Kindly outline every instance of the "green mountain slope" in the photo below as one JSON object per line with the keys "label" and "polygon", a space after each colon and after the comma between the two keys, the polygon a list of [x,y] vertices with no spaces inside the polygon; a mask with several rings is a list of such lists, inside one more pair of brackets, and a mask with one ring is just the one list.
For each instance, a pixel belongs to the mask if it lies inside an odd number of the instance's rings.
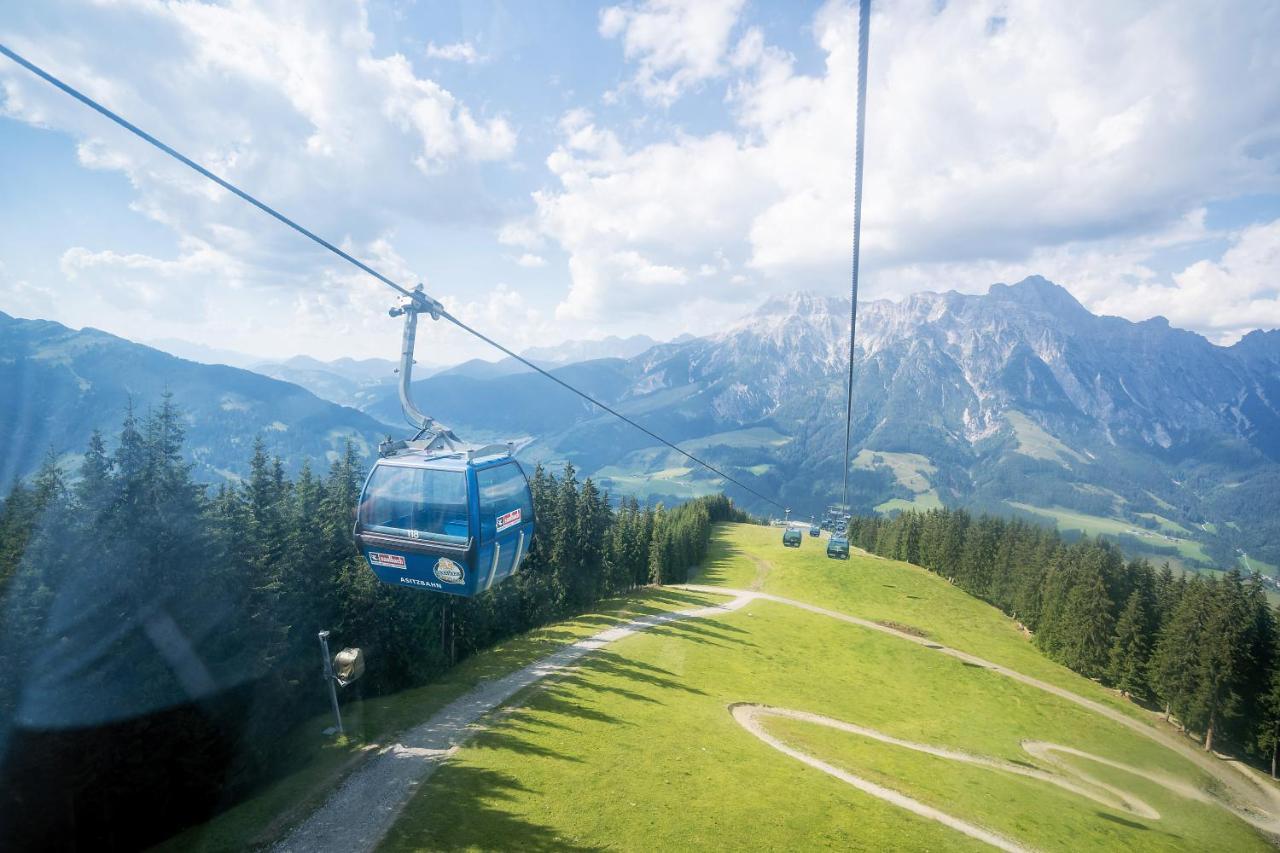
{"label": "green mountain slope", "polygon": [[53,322],[19,319],[0,313],[0,445],[7,451],[0,463],[0,485],[33,472],[49,449],[58,454],[81,454],[94,428],[114,436],[131,402],[140,408],[156,403],[167,390],[184,413],[189,452],[198,479],[212,482],[243,474],[255,436],[262,435],[269,453],[279,454],[293,471],[305,460],[325,466],[350,438],[367,455],[386,432],[386,427],[360,412],[328,402],[295,385],[233,367],[195,363],[92,329],[75,331]]}
{"label": "green mountain slope", "polygon": [[[527,845],[542,849],[990,849],[935,817],[926,817],[835,774],[851,776],[1016,844],[1042,850],[1267,850],[1265,836],[1207,793],[1237,772],[1215,758],[1203,765],[1190,742],[1167,744],[1158,719],[1042,657],[1009,619],[918,568],[873,557],[828,562],[815,542],[784,551],[773,528],[722,527],[702,579],[727,591],[752,588],[837,612],[813,612],[782,601],[759,599],[705,619],[656,627],[617,641],[562,677],[553,677],[518,696],[420,787],[381,849],[495,849]],[[860,729],[842,731],[806,720],[765,718],[763,734],[829,768],[811,767],[746,728],[733,712],[742,702],[813,715]],[[938,649],[955,648],[1047,684],[1043,689]],[[1038,748],[1043,742],[1089,754],[1091,759]],[[862,626],[840,620],[841,613],[867,620]],[[1164,786],[1134,774],[1161,776]]]}

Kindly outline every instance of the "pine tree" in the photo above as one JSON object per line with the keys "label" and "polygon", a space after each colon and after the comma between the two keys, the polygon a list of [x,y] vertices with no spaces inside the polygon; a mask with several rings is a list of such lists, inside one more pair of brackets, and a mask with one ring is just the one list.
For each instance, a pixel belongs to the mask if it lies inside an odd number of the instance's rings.
{"label": "pine tree", "polygon": [[1109,666],[1107,672],[1108,680],[1125,695],[1141,699],[1146,697],[1148,690],[1146,671],[1149,657],[1148,628],[1149,615],[1146,611],[1144,592],[1136,589],[1130,596],[1116,625],[1115,636],[1110,652]]}
{"label": "pine tree", "polygon": [[1063,619],[1069,633],[1063,646],[1063,662],[1073,669],[1090,678],[1100,678],[1106,670],[1113,632],[1112,605],[1101,573],[1094,562],[1082,567],[1082,576],[1066,597]]}
{"label": "pine tree", "polygon": [[79,469],[79,482],[76,487],[76,498],[79,505],[89,519],[96,523],[100,516],[108,510],[113,497],[112,462],[107,453],[105,443],[99,430],[95,429],[91,435],[88,448],[85,453]]}
{"label": "pine tree", "polygon": [[[1256,730],[1256,744],[1270,763],[1270,772],[1273,779],[1277,778],[1277,758],[1280,751],[1280,667],[1273,666],[1269,672],[1258,701],[1259,712]],[[1280,660],[1280,636],[1273,636],[1272,661]]]}
{"label": "pine tree", "polygon": [[1204,750],[1212,750],[1215,736],[1220,726],[1236,714],[1240,700],[1241,677],[1248,667],[1251,645],[1248,632],[1252,620],[1249,603],[1238,571],[1233,569],[1222,581],[1212,584],[1205,630],[1200,646],[1199,679],[1190,709],[1196,728],[1204,732]]}
{"label": "pine tree", "polygon": [[1162,628],[1172,616],[1180,600],[1182,589],[1178,584],[1167,560],[1162,565],[1155,578],[1154,586],[1155,604],[1155,614],[1158,630]]}
{"label": "pine tree", "polygon": [[576,604],[582,579],[583,565],[583,545],[578,524],[579,512],[579,484],[576,478],[576,471],[571,462],[566,464],[555,493],[555,524],[550,537],[550,559],[558,597],[563,602],[567,598]]}
{"label": "pine tree", "polygon": [[17,482],[0,507],[0,600],[4,595],[6,588],[16,573],[27,547],[38,511],[31,489],[22,482]]}
{"label": "pine tree", "polygon": [[64,500],[70,494],[56,454],[51,447],[47,452],[42,463],[33,480],[33,495],[34,505],[42,510],[55,503]]}
{"label": "pine tree", "polygon": [[1166,716],[1175,713],[1185,728],[1189,723],[1201,677],[1199,649],[1204,637],[1208,620],[1209,594],[1204,581],[1197,575],[1193,577],[1179,597],[1178,604],[1164,625],[1152,658],[1151,685],[1165,706]]}

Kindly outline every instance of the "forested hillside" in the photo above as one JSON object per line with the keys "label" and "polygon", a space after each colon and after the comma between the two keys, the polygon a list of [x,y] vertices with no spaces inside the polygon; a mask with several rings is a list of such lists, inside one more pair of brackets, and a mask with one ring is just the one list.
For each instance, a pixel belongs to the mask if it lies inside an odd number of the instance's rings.
{"label": "forested hillside", "polygon": [[193,362],[90,328],[75,330],[54,322],[16,318],[0,312],[0,446],[6,450],[0,461],[0,489],[8,490],[16,479],[34,473],[49,449],[69,463],[82,452],[94,430],[111,433],[127,406],[133,405],[139,417],[167,391],[182,411],[181,420],[186,437],[183,453],[193,464],[193,475],[205,483],[245,476],[255,434],[261,438],[270,454],[279,455],[288,471],[296,475],[305,459],[329,461],[338,457],[348,441],[366,458],[387,433],[387,426],[358,411],[320,398],[299,386],[234,367]]}
{"label": "forested hillside", "polygon": [[[73,479],[50,457],[30,484],[18,484],[0,506],[0,593],[6,630],[0,641],[0,725],[45,726],[54,718],[69,726],[110,726],[111,737],[84,745],[77,767],[80,784],[100,787],[103,801],[139,801],[151,816],[144,827],[131,828],[124,813],[114,824],[136,844],[152,841],[233,801],[285,769],[291,756],[281,752],[285,731],[326,708],[315,634],[327,628],[338,642],[364,648],[369,668],[358,689],[369,696],[422,684],[472,652],[538,625],[579,612],[602,598],[649,582],[678,582],[704,554],[712,521],[742,518],[725,497],[710,497],[669,510],[625,501],[615,510],[608,495],[568,466],[558,476],[538,467],[531,478],[539,531],[521,573],[489,594],[466,601],[378,584],[354,548],[351,528],[365,466],[351,446],[322,473],[304,463],[295,478],[259,439],[246,463],[248,477],[210,490],[197,482],[184,456],[184,416],[168,395],[143,418],[129,413],[112,441],[94,432]],[[176,640],[191,657],[176,661],[162,651]],[[130,773],[117,772],[120,755],[139,756]]]}
{"label": "forested hillside", "polygon": [[[1033,276],[1015,285],[994,285],[988,294],[919,293],[900,303],[874,302],[863,305],[856,353],[850,497],[856,511],[885,513],[945,506],[1020,518],[1117,542],[1127,551],[1186,568],[1241,568],[1280,573],[1280,411],[1280,332],[1254,332],[1227,348],[1156,318],[1141,323],[1091,314],[1063,288]],[[350,437],[365,455],[402,415],[386,363],[316,362],[304,358],[261,368],[363,411],[331,405],[296,386],[232,368],[195,364],[89,329],[76,332],[56,324],[0,317],[0,399],[0,435],[13,450],[0,465],[0,488],[35,469],[48,447],[67,457],[79,452],[94,427],[105,430],[132,395],[140,405],[168,388],[185,411],[189,455],[203,481],[243,476],[254,434],[296,474],[304,457],[334,459]],[[848,306],[839,300],[799,292],[768,302],[718,335],[660,344],[625,358],[603,358],[551,368],[554,373],[804,516],[819,512],[842,487]],[[567,460],[613,493],[671,502],[723,490],[757,513],[769,506],[563,389],[509,363],[473,362],[434,374],[424,366],[414,387],[420,406],[473,440],[534,438],[526,457],[559,468]]]}
{"label": "forested hillside", "polygon": [[1140,703],[1155,702],[1187,729],[1201,734],[1206,750],[1214,747],[1256,757],[1269,764],[1273,775],[1280,738],[1280,650],[1276,616],[1268,604],[1259,577],[1246,580],[1236,570],[1219,577],[1175,576],[1166,563],[1158,572],[1145,560],[1126,560],[1115,546],[1095,539],[1068,544],[1056,532],[1016,520],[971,516],[963,511],[904,512],[892,520],[873,517],[852,520],[850,541],[876,554],[921,565],[1010,614],[1034,633],[1036,645],[1051,657],[1083,675],[1115,687]]}

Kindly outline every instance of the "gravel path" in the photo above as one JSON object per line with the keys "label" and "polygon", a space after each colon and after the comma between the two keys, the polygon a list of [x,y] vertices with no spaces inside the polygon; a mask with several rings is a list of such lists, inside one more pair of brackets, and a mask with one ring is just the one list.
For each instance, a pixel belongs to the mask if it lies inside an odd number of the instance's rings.
{"label": "gravel path", "polygon": [[759,739],[781,752],[885,801],[1003,850],[1020,851],[1028,849],[1013,840],[939,810],[903,794],[852,774],[787,744],[769,733],[759,720],[769,717],[792,719],[839,730],[902,748],[962,763],[984,767],[1049,783],[1109,808],[1121,810],[1143,819],[1156,820],[1162,816],[1155,808],[1130,792],[1109,784],[1079,768],[1061,761],[1056,755],[1066,754],[1117,769],[1151,782],[1184,797],[1211,804],[1216,802],[1203,791],[1181,780],[1118,762],[1074,748],[1038,741],[1025,741],[1022,745],[1028,754],[1058,767],[1061,772],[1051,772],[1027,765],[904,740],[876,730],[813,713],[753,704],[736,704],[729,708],[735,720]]}
{"label": "gravel path", "polygon": [[[1150,805],[1059,760],[1056,755],[1073,755],[1132,773],[1192,799],[1217,804],[1266,832],[1280,835],[1280,792],[1241,766],[1200,751],[1184,741],[1100,703],[978,657],[872,621],[759,591],[683,584],[676,588],[731,597],[726,603],[642,617],[580,640],[500,679],[480,684],[372,758],[348,778],[319,808],[274,848],[279,851],[364,851],[374,849],[385,836],[416,789],[447,758],[481,729],[475,724],[526,687],[566,669],[584,655],[630,635],[671,622],[724,615],[759,599],[791,606],[901,639],[986,669],[1084,707],[1188,758],[1225,788],[1230,800],[1215,797],[1185,782],[1118,763],[1068,747],[1037,741],[1024,742],[1023,749],[1064,771],[1057,773],[903,740],[867,728],[805,712],[744,703],[731,706],[734,718],[747,730],[776,749],[871,794],[1003,850],[1020,851],[1027,849],[989,830],[954,817],[900,793],[857,776],[790,747],[767,733],[759,721],[764,716],[788,717],[835,728],[932,755],[1041,779],[1097,801],[1151,819],[1159,815]],[[768,563],[756,567],[764,574]]]}
{"label": "gravel path", "polygon": [[[582,656],[618,640],[650,628],[682,620],[722,615],[746,605],[751,597],[740,595],[723,604],[646,616],[621,624],[569,645],[536,662],[499,679],[483,683],[440,710],[426,722],[403,733],[397,743],[386,748],[362,765],[311,815],[273,848],[278,851],[337,851],[341,853],[373,850],[387,833],[414,792],[447,757],[479,731],[474,723],[524,688],[566,669]],[[733,591],[712,590],[716,595],[735,596]]]}
{"label": "gravel path", "polygon": [[[1239,763],[1225,760],[1192,746],[1182,738],[1160,730],[1110,707],[1067,690],[965,652],[868,620],[798,601],[766,593],[697,585],[682,585],[683,589],[706,592],[716,591],[734,596],[776,602],[853,624],[920,645],[1012,679],[1079,705],[1184,756],[1221,784],[1230,795],[1228,799],[1210,797],[1200,790],[1168,778],[1142,772],[1138,774],[1167,788],[1179,785],[1179,793],[1222,806],[1253,825],[1273,835],[1280,835],[1280,790],[1259,778]],[[1023,746],[1031,751],[1040,748],[1047,759],[1049,752],[1085,755],[1069,748],[1035,742],[1028,742]],[[1131,772],[1135,769],[1103,761]]]}
{"label": "gravel path", "polygon": [[765,716],[787,717],[856,733],[926,752],[933,752],[930,748],[893,739],[874,731],[810,713],[757,705],[739,704],[730,707],[736,721],[755,736],[780,752],[845,782],[862,791],[927,819],[935,821],[957,831],[1011,853],[1022,853],[1028,849],[998,834],[955,817],[891,789],[857,776],[787,745],[767,732],[758,720]]}

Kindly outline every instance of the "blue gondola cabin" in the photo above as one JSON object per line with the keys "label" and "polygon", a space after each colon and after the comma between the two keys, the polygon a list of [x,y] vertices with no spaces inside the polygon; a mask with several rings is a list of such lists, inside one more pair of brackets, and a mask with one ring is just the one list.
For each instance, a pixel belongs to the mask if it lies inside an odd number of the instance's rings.
{"label": "blue gondola cabin", "polygon": [[370,567],[380,580],[388,584],[469,597],[485,591],[517,572],[532,543],[535,526],[530,489],[523,469],[505,450],[489,455],[474,451],[451,452],[411,450],[379,459],[366,481],[359,507],[355,531],[356,541]]}

